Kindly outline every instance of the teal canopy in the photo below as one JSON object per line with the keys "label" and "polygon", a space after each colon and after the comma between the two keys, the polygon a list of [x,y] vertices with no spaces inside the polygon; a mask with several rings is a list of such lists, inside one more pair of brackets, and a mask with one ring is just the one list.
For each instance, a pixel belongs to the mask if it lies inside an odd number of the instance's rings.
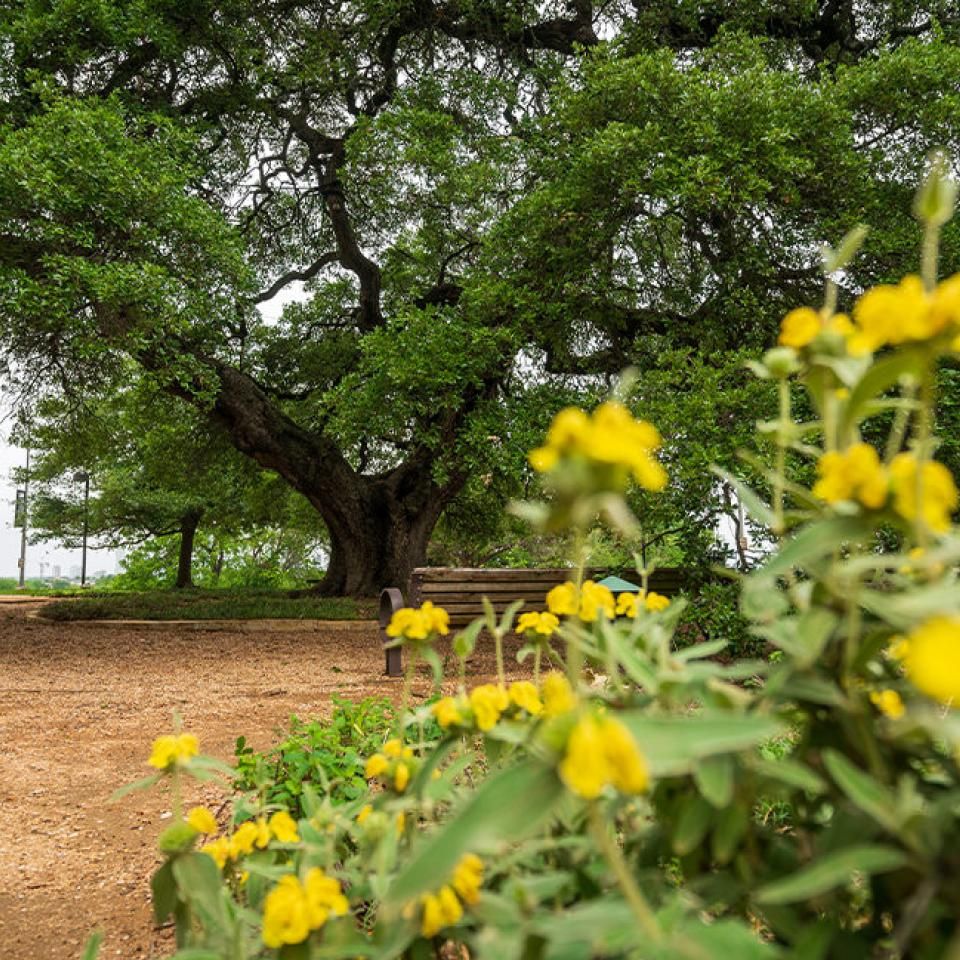
{"label": "teal canopy", "polygon": [[599,585],[606,586],[613,594],[628,593],[639,593],[642,589],[640,586],[616,576],[609,576],[599,581]]}

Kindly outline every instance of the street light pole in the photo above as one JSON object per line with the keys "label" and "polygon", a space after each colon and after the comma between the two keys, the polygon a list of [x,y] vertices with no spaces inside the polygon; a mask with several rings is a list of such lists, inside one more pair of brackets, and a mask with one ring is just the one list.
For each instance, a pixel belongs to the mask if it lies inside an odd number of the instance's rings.
{"label": "street light pole", "polygon": [[26,463],[24,477],[22,509],[21,547],[20,551],[18,589],[24,589],[25,585],[25,571],[27,540],[27,519],[30,455],[30,450],[28,446],[26,453]]}
{"label": "street light pole", "polygon": [[88,508],[90,479],[88,471],[78,471],[73,478],[75,482],[84,482],[84,497],[83,520],[81,579],[81,587],[85,587],[86,579],[87,557],[87,548],[89,521],[89,512]]}

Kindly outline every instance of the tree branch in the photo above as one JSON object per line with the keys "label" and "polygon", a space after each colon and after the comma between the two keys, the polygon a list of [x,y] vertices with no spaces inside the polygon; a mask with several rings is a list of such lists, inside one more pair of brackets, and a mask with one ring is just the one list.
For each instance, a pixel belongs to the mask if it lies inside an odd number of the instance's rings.
{"label": "tree branch", "polygon": [[321,272],[323,268],[338,261],[339,257],[336,253],[328,252],[316,260],[308,267],[301,270],[295,269],[289,271],[281,276],[266,290],[255,296],[251,301],[255,304],[267,302],[277,295],[284,287],[293,282],[307,282]]}

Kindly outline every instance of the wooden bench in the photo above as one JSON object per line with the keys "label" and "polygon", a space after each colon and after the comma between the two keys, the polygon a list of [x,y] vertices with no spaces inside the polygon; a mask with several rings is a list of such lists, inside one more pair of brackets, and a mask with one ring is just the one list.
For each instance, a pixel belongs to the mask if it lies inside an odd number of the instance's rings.
{"label": "wooden bench", "polygon": [[[417,607],[429,600],[449,612],[451,629],[461,628],[483,614],[483,596],[488,597],[499,616],[512,602],[524,600],[524,610],[544,610],[545,597],[549,590],[574,576],[570,568],[511,569],[422,567],[413,571],[407,591],[407,601],[398,588],[385,588],[380,595],[379,620],[383,644],[391,642],[385,631],[395,611],[404,607]],[[684,571],[672,567],[657,570],[650,576],[649,589],[670,596],[679,592],[685,584]],[[398,646],[386,650],[386,676],[402,676],[401,650]],[[586,576],[597,578],[609,573],[590,569]],[[617,572],[635,583],[639,578],[636,573]]]}

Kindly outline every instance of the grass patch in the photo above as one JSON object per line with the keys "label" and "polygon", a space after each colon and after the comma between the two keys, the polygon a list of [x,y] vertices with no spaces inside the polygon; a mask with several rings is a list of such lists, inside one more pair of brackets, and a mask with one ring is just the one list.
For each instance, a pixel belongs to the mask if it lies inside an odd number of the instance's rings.
{"label": "grass patch", "polygon": [[292,597],[285,591],[269,591],[188,590],[184,591],[120,592],[86,592],[81,596],[65,597],[43,606],[42,613],[43,618],[60,621],[124,619],[149,620],[260,619],[314,619],[347,620],[373,619],[376,615],[376,601],[372,599],[313,597]]}

